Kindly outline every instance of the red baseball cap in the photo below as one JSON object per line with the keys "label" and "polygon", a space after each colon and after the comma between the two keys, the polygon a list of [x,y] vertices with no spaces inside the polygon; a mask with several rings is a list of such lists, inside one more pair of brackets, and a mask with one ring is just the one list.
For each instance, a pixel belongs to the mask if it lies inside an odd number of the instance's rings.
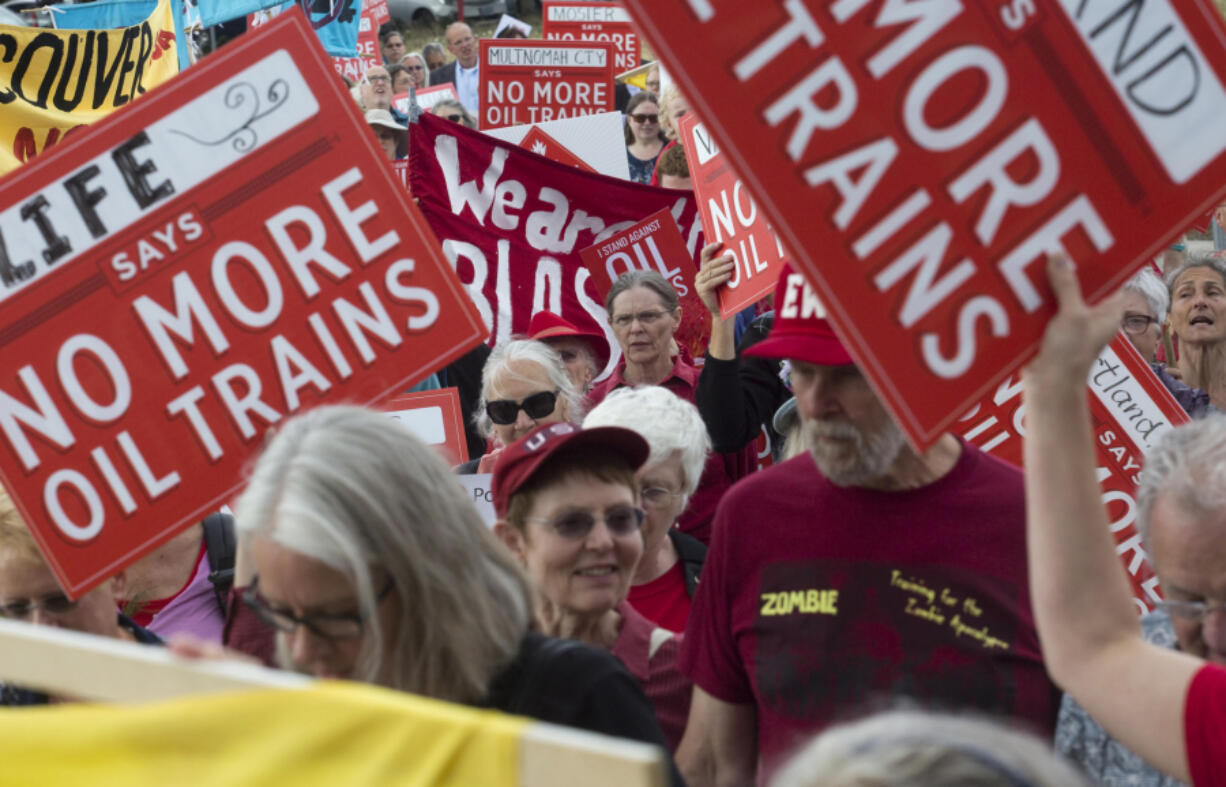
{"label": "red baseball cap", "polygon": [[854,363],[827,319],[826,309],[804,275],[787,263],[783,268],[776,287],[774,304],[775,308],[774,322],[767,338],[745,350],[744,354],[759,357],[797,360],[824,366],[843,365]]}
{"label": "red baseball cap", "polygon": [[608,341],[602,333],[582,330],[562,317],[550,311],[542,310],[532,316],[528,330],[528,338],[547,342],[551,338],[574,337],[586,340],[593,352],[598,366],[598,373],[607,365],[610,355]]}
{"label": "red baseball cap", "polygon": [[584,429],[569,423],[562,422],[542,426],[502,450],[495,464],[491,485],[491,492],[496,513],[499,518],[506,516],[510,497],[526,483],[547,460],[562,453],[566,454],[583,452],[620,454],[635,471],[647,461],[650,452],[649,443],[635,431],[619,427],[596,427]]}

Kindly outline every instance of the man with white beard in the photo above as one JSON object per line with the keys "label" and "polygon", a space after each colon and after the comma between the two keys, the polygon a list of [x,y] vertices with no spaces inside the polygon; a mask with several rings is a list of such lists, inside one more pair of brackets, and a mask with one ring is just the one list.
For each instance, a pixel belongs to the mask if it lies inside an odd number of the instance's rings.
{"label": "man with white beard", "polygon": [[967,709],[1019,718],[1040,734],[1052,731],[1059,697],[1044,669],[1029,604],[1025,544],[1024,490],[1021,472],[947,433],[923,453],[914,451],[826,321],[824,308],[803,276],[787,266],[782,273],[775,294],[776,314],[770,336],[745,352],[789,361],[807,452],[739,482],[722,499],[714,523],[713,537],[685,636],[680,665],[695,684],[687,731],[676,759],[690,785],[763,782],[802,741],[829,724],[905,697],[943,709]]}

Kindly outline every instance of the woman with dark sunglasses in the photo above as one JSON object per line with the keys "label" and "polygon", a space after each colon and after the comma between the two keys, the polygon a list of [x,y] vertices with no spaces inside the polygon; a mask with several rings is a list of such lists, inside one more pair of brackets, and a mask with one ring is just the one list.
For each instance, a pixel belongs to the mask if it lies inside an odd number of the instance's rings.
{"label": "woman with dark sunglasses", "polygon": [[586,643],[613,652],[639,681],[653,707],[670,746],[675,749],[684,732],[692,686],[676,665],[682,636],[654,624],[626,601],[644,546],[642,527],[647,514],[639,505],[639,484],[636,472],[649,459],[650,446],[637,432],[613,426],[584,429],[561,422],[541,427],[501,452],[490,488],[498,520],[494,531],[520,560],[532,582],[537,623],[543,633]]}
{"label": "woman with dark sunglasses", "polygon": [[502,343],[491,352],[482,373],[482,389],[475,416],[475,424],[480,434],[487,439],[490,449],[486,454],[458,467],[456,472],[463,474],[491,472],[500,450],[527,434],[540,425],[562,422],[580,423],[583,414],[582,399],[569,376],[564,363],[557,351],[540,341],[519,339]]}
{"label": "woman with dark sunglasses", "polygon": [[357,680],[451,702],[487,708],[661,745],[665,742],[650,706],[633,677],[609,654],[577,642],[552,639],[536,631],[531,587],[522,569],[486,525],[465,492],[433,450],[382,413],[347,406],[318,408],[287,421],[260,457],[234,511],[240,546],[236,585],[246,587],[244,599],[276,632],[282,666],[321,677]]}
{"label": "woman with dark sunglasses", "polygon": [[645,184],[649,183],[657,159],[667,139],[664,135],[659,122],[659,108],[657,99],[654,93],[644,91],[636,94],[630,98],[626,108],[626,123],[624,128],[630,177],[632,181]]}

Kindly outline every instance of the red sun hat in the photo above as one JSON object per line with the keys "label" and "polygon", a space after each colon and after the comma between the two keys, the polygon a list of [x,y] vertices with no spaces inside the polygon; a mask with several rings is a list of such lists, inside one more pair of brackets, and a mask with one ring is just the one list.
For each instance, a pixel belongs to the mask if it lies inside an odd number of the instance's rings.
{"label": "red sun hat", "polygon": [[788,263],[782,269],[776,288],[774,301],[775,313],[772,328],[767,338],[745,350],[743,354],[765,358],[797,360],[823,366],[843,365],[855,363],[827,320],[826,309],[803,274]]}
{"label": "red sun hat", "polygon": [[586,341],[592,350],[598,366],[598,372],[606,366],[610,356],[609,345],[605,336],[599,332],[581,329],[557,314],[543,309],[532,316],[527,334],[530,339],[548,342],[551,338],[575,337]]}
{"label": "red sun hat", "polygon": [[564,422],[541,426],[519,440],[503,449],[495,464],[491,485],[494,508],[498,518],[505,518],[511,496],[526,484],[544,463],[561,452],[576,453],[587,451],[597,454],[610,453],[622,456],[635,471],[647,461],[651,449],[646,440],[634,431],[619,427],[597,427],[585,429]]}

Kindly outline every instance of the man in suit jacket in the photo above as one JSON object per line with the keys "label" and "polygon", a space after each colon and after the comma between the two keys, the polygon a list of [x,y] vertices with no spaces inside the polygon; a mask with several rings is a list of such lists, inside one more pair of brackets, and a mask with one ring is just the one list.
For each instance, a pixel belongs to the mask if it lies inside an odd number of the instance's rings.
{"label": "man in suit jacket", "polygon": [[445,37],[447,49],[454,56],[455,60],[430,72],[429,85],[439,85],[450,81],[455,87],[460,103],[475,116],[479,116],[479,45],[469,26],[462,22],[455,22],[446,28]]}

